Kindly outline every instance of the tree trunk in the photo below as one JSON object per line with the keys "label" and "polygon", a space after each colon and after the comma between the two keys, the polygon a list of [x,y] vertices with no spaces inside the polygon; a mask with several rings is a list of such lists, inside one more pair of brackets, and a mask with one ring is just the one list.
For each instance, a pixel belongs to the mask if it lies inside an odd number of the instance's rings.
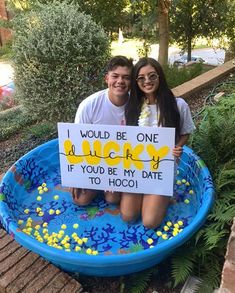
{"label": "tree trunk", "polygon": [[161,65],[167,65],[168,61],[168,57],[169,37],[169,32],[168,13],[171,0],[166,1],[162,0],[158,0],[158,12],[159,18],[158,16],[159,28],[159,49],[158,60]]}
{"label": "tree trunk", "polygon": [[192,17],[191,15],[190,20],[189,26],[190,32],[188,33],[187,40],[187,60],[188,62],[191,61],[191,57],[192,45],[192,20],[193,22]]}
{"label": "tree trunk", "polygon": [[187,60],[188,62],[191,61],[191,57],[192,45],[192,40],[189,36],[187,42]]}

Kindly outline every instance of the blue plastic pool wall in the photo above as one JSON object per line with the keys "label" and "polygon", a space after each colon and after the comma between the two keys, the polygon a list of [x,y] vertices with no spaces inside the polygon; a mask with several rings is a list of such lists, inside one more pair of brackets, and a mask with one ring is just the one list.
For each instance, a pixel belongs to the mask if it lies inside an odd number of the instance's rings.
{"label": "blue plastic pool wall", "polygon": [[[0,201],[0,219],[8,233],[12,234],[16,241],[25,247],[41,255],[64,270],[72,272],[80,272],[87,275],[104,276],[114,276],[127,274],[142,270],[152,266],[160,262],[168,256],[177,247],[189,239],[199,228],[203,224],[210,209],[213,203],[213,186],[212,179],[208,170],[201,159],[193,153],[193,151],[186,146],[178,168],[179,172],[179,178],[191,181],[193,180],[193,188],[196,192],[196,203],[194,206],[195,212],[195,216],[183,232],[170,240],[160,244],[152,249],[143,250],[136,253],[121,255],[108,255],[110,256],[99,255],[95,257],[80,254],[79,257],[73,252],[69,253],[52,248],[43,243],[38,243],[38,241],[18,231],[17,220],[25,207],[20,207],[24,198],[16,196],[18,194],[29,197],[29,193],[24,193],[25,188],[29,192],[35,189],[43,182],[47,182],[48,186],[57,186],[60,182],[59,160],[58,149],[58,140],[53,140],[44,145],[37,148],[24,156],[6,173],[0,186],[0,193],[4,194],[5,200]],[[40,162],[39,166],[35,166],[35,161]]]}

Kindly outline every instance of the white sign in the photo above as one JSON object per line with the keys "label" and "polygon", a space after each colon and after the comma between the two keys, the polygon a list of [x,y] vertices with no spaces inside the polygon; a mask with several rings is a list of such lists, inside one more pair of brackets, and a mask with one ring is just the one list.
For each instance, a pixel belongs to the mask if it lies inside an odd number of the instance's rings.
{"label": "white sign", "polygon": [[174,158],[172,154],[172,150],[175,144],[175,128],[169,128],[146,127],[126,126],[100,125],[65,123],[58,123],[60,163],[62,183],[63,186],[102,190],[150,194],[155,194],[173,196],[174,166]]}

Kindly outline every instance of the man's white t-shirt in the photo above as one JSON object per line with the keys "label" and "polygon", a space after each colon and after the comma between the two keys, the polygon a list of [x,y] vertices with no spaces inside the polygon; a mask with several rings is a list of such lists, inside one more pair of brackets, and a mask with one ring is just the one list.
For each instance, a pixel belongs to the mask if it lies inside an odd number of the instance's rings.
{"label": "man's white t-shirt", "polygon": [[125,105],[121,106],[115,106],[110,100],[108,96],[108,88],[95,93],[83,100],[80,104],[75,117],[75,123],[90,124],[114,125],[125,125]]}

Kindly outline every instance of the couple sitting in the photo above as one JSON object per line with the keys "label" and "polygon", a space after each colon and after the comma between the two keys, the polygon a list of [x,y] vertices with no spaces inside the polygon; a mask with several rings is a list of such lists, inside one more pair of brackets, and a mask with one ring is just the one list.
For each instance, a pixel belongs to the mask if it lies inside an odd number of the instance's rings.
{"label": "couple sitting", "polygon": [[[183,99],[174,97],[172,92],[168,86],[161,66],[154,58],[141,58],[134,67],[131,61],[123,56],[116,56],[111,59],[108,64],[105,79],[108,88],[93,94],[81,102],[77,111],[75,119],[75,123],[113,125],[125,125],[159,127],[174,127],[176,130],[176,145],[173,150],[173,154],[176,158],[180,157],[182,151],[182,147],[188,140],[190,134],[193,130],[194,126],[189,108],[187,104]],[[160,225],[169,204],[170,197],[161,195],[125,193],[104,191],[105,198],[108,203],[116,204],[120,203],[120,212],[123,220],[129,222],[133,222],[137,220],[141,214],[143,225],[148,228],[154,228]],[[72,188],[72,195],[75,203],[82,206],[87,205],[92,201],[97,194],[96,190]]]}

